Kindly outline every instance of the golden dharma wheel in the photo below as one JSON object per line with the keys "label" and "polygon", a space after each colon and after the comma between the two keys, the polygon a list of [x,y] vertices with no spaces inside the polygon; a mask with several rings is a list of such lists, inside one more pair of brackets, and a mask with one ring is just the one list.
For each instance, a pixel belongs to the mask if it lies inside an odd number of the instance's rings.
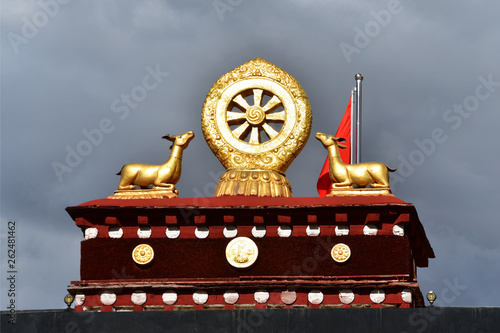
{"label": "golden dharma wheel", "polygon": [[[283,174],[307,142],[311,130],[312,116],[307,96],[298,82],[290,75],[276,66],[260,58],[256,58],[240,66],[221,77],[213,86],[207,95],[202,111],[202,129],[206,140],[212,151],[230,174],[226,173],[221,179],[216,195],[291,196],[291,187]],[[259,185],[259,183],[271,183],[268,185]]]}

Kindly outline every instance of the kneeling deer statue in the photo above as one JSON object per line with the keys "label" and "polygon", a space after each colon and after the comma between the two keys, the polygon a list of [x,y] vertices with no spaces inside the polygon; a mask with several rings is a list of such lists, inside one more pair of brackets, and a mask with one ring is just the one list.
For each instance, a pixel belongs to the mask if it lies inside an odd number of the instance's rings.
{"label": "kneeling deer statue", "polygon": [[138,163],[125,164],[117,175],[121,175],[120,182],[118,188],[120,190],[129,190],[134,189],[136,184],[144,188],[153,183],[157,187],[172,187],[179,181],[181,173],[181,166],[183,150],[187,148],[190,141],[194,138],[194,134],[191,130],[185,133],[175,136],[169,136],[168,134],[162,138],[173,142],[169,159],[163,165],[153,165]]}
{"label": "kneeling deer statue", "polygon": [[383,189],[390,189],[389,176],[389,172],[394,172],[395,170],[380,162],[369,162],[354,164],[344,164],[339,153],[339,148],[347,148],[338,141],[345,141],[345,139],[317,132],[316,137],[323,145],[327,149],[329,158],[329,175],[332,182],[332,188],[346,187],[350,187],[354,184],[361,186],[371,185],[371,187]]}

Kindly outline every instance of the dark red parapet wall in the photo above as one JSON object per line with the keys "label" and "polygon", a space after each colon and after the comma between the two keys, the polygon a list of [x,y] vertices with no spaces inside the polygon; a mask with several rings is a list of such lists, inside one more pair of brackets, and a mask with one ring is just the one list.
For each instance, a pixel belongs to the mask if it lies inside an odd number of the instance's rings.
{"label": "dark red parapet wall", "polygon": [[[148,307],[174,310],[189,307],[200,309],[221,307],[227,309],[242,307],[254,308],[297,307],[365,307],[406,307],[423,305],[423,299],[416,280],[415,267],[425,267],[434,255],[414,206],[391,195],[298,198],[224,197],[156,199],[99,199],[66,209],[86,237],[81,246],[81,281],[74,281],[68,290],[80,301],[75,311],[113,311],[126,308],[141,311]],[[226,247],[233,237],[249,237],[258,248],[258,259],[248,268],[234,268],[226,258]],[[133,261],[132,251],[139,244],[149,245],[154,251],[154,260],[144,266]],[[345,263],[334,262],[331,252],[335,244],[345,244],[350,248],[351,256]],[[262,291],[270,295],[268,301],[260,302]],[[174,295],[177,302],[168,301]]]}

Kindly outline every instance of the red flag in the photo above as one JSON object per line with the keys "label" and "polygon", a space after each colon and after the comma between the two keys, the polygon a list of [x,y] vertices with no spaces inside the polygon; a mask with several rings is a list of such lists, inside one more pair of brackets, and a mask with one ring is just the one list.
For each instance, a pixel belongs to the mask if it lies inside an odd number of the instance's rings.
{"label": "red flag", "polygon": [[[347,146],[347,148],[339,150],[342,161],[347,164],[350,164],[351,146],[351,108],[352,96],[348,104],[344,115],[341,121],[338,129],[335,136],[343,138],[347,141],[341,143]],[[320,174],[317,184],[317,190],[320,196],[322,197],[329,193],[331,185],[332,184],[329,175],[329,160],[327,155],[326,160]]]}

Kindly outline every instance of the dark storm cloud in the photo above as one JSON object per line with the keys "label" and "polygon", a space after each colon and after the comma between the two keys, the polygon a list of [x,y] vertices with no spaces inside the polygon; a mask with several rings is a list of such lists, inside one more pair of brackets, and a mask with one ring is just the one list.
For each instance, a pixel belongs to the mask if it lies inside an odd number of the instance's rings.
{"label": "dark storm cloud", "polygon": [[[38,1],[2,3],[2,120],[1,127],[2,161],[2,241],[7,220],[19,220],[19,270],[22,276],[18,305],[22,309],[61,307],[67,283],[78,279],[79,245],[81,234],[63,208],[112,194],[119,180],[115,173],[127,162],[162,163],[169,154],[168,145],[160,136],[194,130],[196,137],[184,154],[183,176],[178,185],[182,197],[212,196],[217,175],[224,170],[204,141],[200,126],[200,112],[208,90],[221,75],[249,60],[260,56],[292,74],[307,92],[313,111],[313,131],[334,133],[344,112],[357,71],[364,75],[363,160],[378,160],[400,169],[393,193],[402,199],[415,204],[437,256],[427,269],[418,270],[422,290],[444,291],[452,283],[464,286],[447,305],[497,305],[500,295],[496,283],[500,253],[497,243],[500,231],[494,209],[499,197],[496,191],[499,158],[497,152],[500,95],[499,42],[498,3],[490,1],[482,4],[421,1],[250,1],[221,1],[228,6],[221,9],[219,2],[179,1],[62,2],[43,22],[44,9]],[[327,152],[313,137],[286,173],[296,196],[316,196],[315,183]],[[480,78],[493,82],[479,91],[490,95],[473,104]],[[88,153],[67,163],[68,154],[79,149]],[[68,167],[58,176],[54,169],[54,161]],[[90,133],[94,133],[94,144],[84,147]],[[459,111],[455,106],[468,104],[471,111]],[[439,143],[434,140],[432,132],[441,129]],[[30,32],[26,25],[38,23],[39,27]],[[155,82],[151,73],[155,71],[161,73]]]}

